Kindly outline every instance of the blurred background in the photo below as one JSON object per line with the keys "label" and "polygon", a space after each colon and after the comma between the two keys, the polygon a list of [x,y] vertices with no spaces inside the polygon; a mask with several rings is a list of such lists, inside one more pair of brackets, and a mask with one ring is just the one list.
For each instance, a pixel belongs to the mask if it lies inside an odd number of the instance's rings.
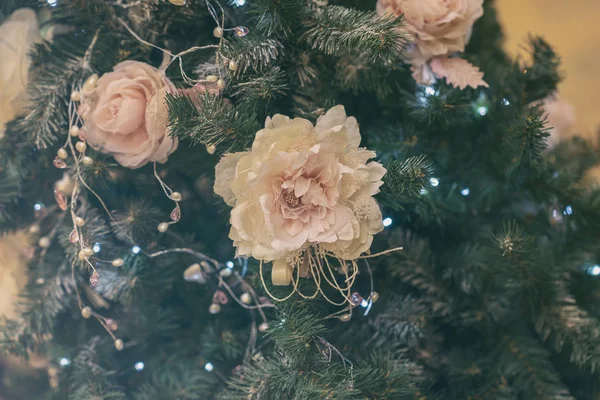
{"label": "blurred background", "polygon": [[496,0],[495,4],[502,20],[507,39],[506,48],[513,55],[523,53],[521,49],[528,34],[541,35],[552,45],[563,60],[562,67],[566,78],[560,86],[560,98],[574,105],[576,110],[576,132],[586,136],[592,135],[600,125],[600,114],[597,110],[600,106],[600,79],[598,68],[600,61],[600,1],[596,0]]}

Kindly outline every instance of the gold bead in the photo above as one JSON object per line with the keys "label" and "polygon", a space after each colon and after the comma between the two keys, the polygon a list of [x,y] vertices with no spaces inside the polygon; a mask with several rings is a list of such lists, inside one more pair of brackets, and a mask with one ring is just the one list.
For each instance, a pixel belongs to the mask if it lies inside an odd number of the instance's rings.
{"label": "gold bead", "polygon": [[84,92],[88,92],[93,90],[96,88],[97,84],[99,78],[97,74],[92,74],[91,76],[87,78],[87,79],[83,85],[83,90]]}
{"label": "gold bead", "polygon": [[206,79],[209,83],[213,83],[217,82],[219,78],[215,75],[208,75],[206,78]]}
{"label": "gold bead", "polygon": [[351,314],[347,313],[349,314],[344,314],[340,316],[339,315],[339,320],[343,322],[348,322],[351,318]]}
{"label": "gold bead", "polygon": [[201,284],[206,283],[206,278],[204,273],[200,264],[196,263],[191,265],[185,270],[183,275],[185,280],[189,282],[197,282]]}
{"label": "gold bead", "polygon": [[68,154],[65,148],[60,148],[57,152],[57,156],[62,159],[66,159],[68,156]]}
{"label": "gold bead", "polygon": [[248,293],[244,293],[240,296],[240,300],[245,304],[250,304],[252,301],[251,295]]}
{"label": "gold bead", "polygon": [[222,28],[218,27],[215,27],[213,30],[213,36],[217,38],[222,38],[223,36],[223,32]]}
{"label": "gold bead", "polygon": [[373,303],[377,302],[379,298],[379,293],[374,291],[371,296],[371,299]]}
{"label": "gold bead", "polygon": [[206,151],[207,149],[208,154],[214,154],[216,150],[216,145],[212,144],[206,146]]}
{"label": "gold bead", "polygon": [[172,194],[171,192],[170,198],[174,201],[178,202],[182,200],[182,196],[181,193],[177,192],[173,192]]}
{"label": "gold bead", "polygon": [[81,314],[83,318],[88,319],[92,316],[92,309],[88,306],[87,306],[83,308],[82,307]]}
{"label": "gold bead", "polygon": [[158,226],[158,231],[162,233],[166,232],[168,230],[169,226],[169,224],[165,222],[161,222]]}
{"label": "gold bead", "polygon": [[86,148],[87,147],[85,142],[81,141],[80,141],[76,143],[76,146],[75,146],[78,151],[82,153],[85,152]]}
{"label": "gold bead", "polygon": [[124,260],[121,258],[117,258],[112,261],[112,265],[115,267],[120,267],[124,264]]}
{"label": "gold bead", "polygon": [[122,340],[123,339],[116,339],[114,342],[115,348],[119,351],[123,350],[124,344]]}
{"label": "gold bead", "polygon": [[91,157],[87,156],[84,156],[82,159],[83,164],[89,166],[93,164],[94,162],[94,161]]}
{"label": "gold bead", "polygon": [[50,247],[51,241],[50,243],[50,239],[48,237],[44,236],[45,237],[40,238],[38,243],[40,247],[45,249],[46,248]]}
{"label": "gold bead", "polygon": [[186,4],[186,0],[169,0],[171,3],[177,6],[184,6]]}
{"label": "gold bead", "polygon": [[74,222],[76,226],[81,227],[85,225],[85,220],[83,218],[79,217],[75,217]]}
{"label": "gold bead", "polygon": [[225,87],[225,83],[223,79],[218,79],[216,83],[217,88],[222,89]]}
{"label": "gold bead", "polygon": [[73,91],[70,96],[70,99],[73,101],[77,101],[77,102],[81,100],[81,93],[78,91]]}
{"label": "gold bead", "polygon": [[233,71],[237,70],[238,66],[237,62],[234,60],[230,60],[228,66],[229,64],[229,69]]}
{"label": "gold bead", "polygon": [[264,322],[259,325],[258,330],[261,332],[266,332],[269,327],[268,323]]}
{"label": "gold bead", "polygon": [[69,132],[72,137],[76,137],[79,136],[80,130],[81,129],[77,126],[75,125],[70,128]]}
{"label": "gold bead", "polygon": [[83,248],[78,254],[78,259],[82,261],[87,259],[94,254],[94,252],[91,248],[87,247],[85,248]]}
{"label": "gold bead", "polygon": [[221,311],[221,307],[220,305],[216,303],[212,303],[209,308],[209,313],[214,314],[216,314],[220,312]]}

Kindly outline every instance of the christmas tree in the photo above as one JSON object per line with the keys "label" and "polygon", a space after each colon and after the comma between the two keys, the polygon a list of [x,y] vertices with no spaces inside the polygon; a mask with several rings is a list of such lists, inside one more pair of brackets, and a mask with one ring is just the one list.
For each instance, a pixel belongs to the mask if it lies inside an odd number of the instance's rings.
{"label": "christmas tree", "polygon": [[4,0],[0,6],[0,233],[19,238],[9,246],[27,254],[26,285],[8,269],[2,273],[2,293],[20,292],[13,310],[0,320],[0,349],[5,358],[29,360],[30,369],[5,367],[0,394],[11,399],[133,400],[204,399],[596,399],[600,394],[600,309],[595,301],[600,293],[600,253],[597,249],[600,197],[595,178],[600,155],[595,145],[577,137],[561,137],[558,123],[548,123],[548,113],[563,74],[559,57],[542,38],[529,37],[523,59],[511,59],[502,49],[503,34],[491,0],[186,0]]}

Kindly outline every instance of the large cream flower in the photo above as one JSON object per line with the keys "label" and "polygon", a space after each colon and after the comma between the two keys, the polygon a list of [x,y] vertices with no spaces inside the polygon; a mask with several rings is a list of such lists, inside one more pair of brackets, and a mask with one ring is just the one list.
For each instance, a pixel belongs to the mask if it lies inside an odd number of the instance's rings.
{"label": "large cream flower", "polygon": [[378,193],[386,170],[380,163],[367,161],[376,156],[374,152],[359,148],[361,139],[356,118],[346,116],[344,106],[336,106],[319,118],[315,127],[310,121],[300,118],[292,119],[279,114],[267,119],[264,129],[258,132],[250,151],[225,155],[216,167],[215,191],[232,207],[230,238],[234,240],[238,256],[250,256],[267,261],[279,260],[315,244],[342,259],[354,259],[370,248],[374,235],[383,229],[381,211],[372,196]]}
{"label": "large cream flower", "polygon": [[41,40],[36,15],[32,9],[24,8],[15,11],[0,27],[0,137],[4,136],[5,124],[25,112],[25,106],[27,99],[27,91],[28,73],[31,61],[28,55],[33,44]]}
{"label": "large cream flower", "polygon": [[119,164],[131,168],[138,168],[149,162],[164,162],[177,147],[177,139],[168,135],[168,113],[165,97],[167,92],[173,92],[175,89],[171,82],[157,69],[143,62],[125,61],[115,66],[112,72],[106,73],[99,79],[95,88],[88,92],[84,92],[78,112],[84,118],[87,142],[95,149],[112,155]]}
{"label": "large cream flower", "polygon": [[[483,15],[483,0],[377,0],[377,11],[381,14],[389,13],[398,16],[403,15],[406,25],[403,29],[411,35],[413,40],[413,46],[409,54],[409,58],[413,71],[413,75],[418,83],[431,84],[435,77],[444,77],[448,79],[456,74],[450,71],[440,74],[441,65],[437,65],[438,71],[433,70],[426,64],[434,58],[444,58],[456,52],[463,52],[471,36],[473,24]],[[458,65],[455,61],[452,66],[447,64],[443,67],[456,69],[464,78],[465,74],[469,75],[469,86],[483,85],[480,76],[476,75],[467,65],[466,61]]]}

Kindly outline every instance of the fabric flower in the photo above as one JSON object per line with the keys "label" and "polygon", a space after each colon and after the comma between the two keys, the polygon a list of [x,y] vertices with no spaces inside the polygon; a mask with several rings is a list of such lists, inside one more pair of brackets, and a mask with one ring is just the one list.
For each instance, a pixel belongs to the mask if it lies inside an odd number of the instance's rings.
{"label": "fabric flower", "polygon": [[[453,79],[468,74],[460,80],[467,81],[469,87],[488,86],[482,79],[482,75],[476,67],[467,68],[464,64],[470,64],[466,61],[459,63],[452,63],[444,62],[452,53],[463,52],[470,38],[474,22],[483,15],[483,0],[377,0],[377,11],[381,14],[389,13],[398,16],[403,15],[406,26],[402,28],[413,37],[413,45],[409,55],[409,60],[412,66],[413,76],[418,83],[427,84],[433,84],[436,78],[445,77],[449,83],[459,87],[459,82]],[[441,59],[437,64],[437,71],[432,69],[428,63],[434,59]]]}
{"label": "fabric flower", "polygon": [[35,12],[27,7],[15,11],[0,27],[0,73],[0,137],[4,136],[5,124],[18,116],[23,114],[27,100],[27,88],[29,69],[31,62],[28,54],[34,43],[41,41],[38,24]]}
{"label": "fabric flower", "polygon": [[354,259],[370,248],[374,235],[383,229],[381,212],[373,196],[378,193],[386,170],[380,163],[367,161],[376,156],[374,152],[359,147],[361,139],[356,118],[346,116],[344,106],[336,106],[319,118],[315,127],[310,121],[300,118],[292,119],[278,114],[266,120],[265,127],[257,133],[251,151],[226,154],[216,166],[215,190],[232,208],[230,237],[237,248],[237,256],[248,256],[267,261],[280,260],[296,252],[300,252],[314,244],[341,259]]}
{"label": "fabric flower", "polygon": [[168,113],[164,95],[175,90],[173,84],[157,69],[145,63],[134,61],[125,61],[115,66],[112,72],[104,74],[98,81],[96,87],[89,91],[83,91],[81,103],[78,112],[85,121],[85,136],[89,145],[95,149],[113,156],[117,162],[126,167],[134,169],[141,167],[149,162],[165,162],[167,158],[177,147],[177,139],[169,136],[168,127]]}

